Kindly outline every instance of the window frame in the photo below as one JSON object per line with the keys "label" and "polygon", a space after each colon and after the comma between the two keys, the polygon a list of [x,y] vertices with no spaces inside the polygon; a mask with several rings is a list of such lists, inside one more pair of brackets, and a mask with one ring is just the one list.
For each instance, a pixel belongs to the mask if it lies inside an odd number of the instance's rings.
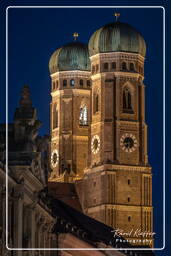
{"label": "window frame", "polygon": [[70,86],[74,87],[75,85],[75,80],[74,79],[70,79]]}
{"label": "window frame", "polygon": [[67,87],[67,79],[64,79],[63,82],[63,87]]}
{"label": "window frame", "polygon": [[88,108],[86,104],[83,105],[81,104],[80,108],[79,111],[80,109],[79,114],[79,125],[82,126],[88,126]]}
{"label": "window frame", "polygon": [[105,70],[105,71],[109,70],[109,64],[110,63],[107,62],[103,63],[103,70]]}

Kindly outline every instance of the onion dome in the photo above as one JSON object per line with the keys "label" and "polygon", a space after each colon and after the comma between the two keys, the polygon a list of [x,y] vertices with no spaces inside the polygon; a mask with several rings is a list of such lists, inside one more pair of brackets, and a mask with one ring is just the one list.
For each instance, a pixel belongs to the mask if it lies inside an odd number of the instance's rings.
{"label": "onion dome", "polygon": [[90,56],[100,53],[113,52],[125,52],[136,53],[141,55],[144,57],[146,53],[146,45],[144,39],[141,34],[128,24],[117,21],[109,24],[107,24],[96,31],[94,32],[89,41],[89,52]]}
{"label": "onion dome", "polygon": [[79,42],[72,42],[68,44],[67,44],[60,48],[55,51],[52,55],[49,62],[49,70],[51,74],[60,71],[69,71],[73,70],[90,71],[90,65],[89,54],[87,45],[84,44]]}

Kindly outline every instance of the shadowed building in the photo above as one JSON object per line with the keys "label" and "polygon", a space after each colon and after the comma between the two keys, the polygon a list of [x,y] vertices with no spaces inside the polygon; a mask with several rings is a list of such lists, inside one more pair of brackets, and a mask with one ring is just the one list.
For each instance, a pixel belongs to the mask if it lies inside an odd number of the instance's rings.
{"label": "shadowed building", "polygon": [[[0,223],[0,256],[66,256],[70,255],[77,256],[92,255],[91,251],[84,250],[78,251],[73,251],[70,249],[79,248],[90,249],[107,248],[115,248],[122,247],[123,251],[93,251],[93,255],[99,256],[108,255],[127,255],[128,253],[124,248],[132,246],[129,243],[120,241],[120,237],[114,235],[114,230],[110,227],[91,218],[82,213],[82,209],[76,192],[74,184],[51,182],[49,190],[47,186],[48,177],[50,173],[49,164],[49,140],[48,136],[42,137],[38,136],[38,129],[41,124],[37,117],[36,110],[32,105],[28,86],[24,86],[19,107],[15,110],[14,123],[9,123],[8,130],[8,168],[6,165],[5,142],[6,138],[6,128],[4,124],[0,124]],[[8,171],[8,209],[6,208],[5,199],[7,189],[5,186],[5,171]],[[8,222],[7,226],[8,234],[7,247],[13,250],[6,249],[6,223],[5,219],[7,210]],[[147,255],[138,251],[134,251],[134,256]],[[60,251],[50,250],[53,248],[70,248]],[[38,250],[39,248],[49,248],[49,250]],[[35,248],[35,250],[29,250],[29,248]],[[23,250],[16,250],[18,247]]]}

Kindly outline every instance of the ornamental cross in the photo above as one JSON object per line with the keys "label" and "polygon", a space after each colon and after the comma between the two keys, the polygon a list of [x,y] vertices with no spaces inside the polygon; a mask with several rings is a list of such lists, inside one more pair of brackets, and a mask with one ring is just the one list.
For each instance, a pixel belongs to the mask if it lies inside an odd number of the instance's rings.
{"label": "ornamental cross", "polygon": [[77,39],[77,37],[80,35],[76,32],[73,33],[74,41],[78,40]]}
{"label": "ornamental cross", "polygon": [[116,19],[116,22],[120,16],[120,13],[114,13],[114,15]]}

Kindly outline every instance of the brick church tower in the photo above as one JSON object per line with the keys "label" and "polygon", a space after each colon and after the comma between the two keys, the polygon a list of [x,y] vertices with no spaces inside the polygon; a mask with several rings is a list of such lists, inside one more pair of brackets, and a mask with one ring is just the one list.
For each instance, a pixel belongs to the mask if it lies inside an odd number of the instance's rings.
{"label": "brick church tower", "polygon": [[84,180],[77,182],[83,207],[86,214],[108,225],[126,232],[133,230],[130,236],[125,235],[125,237],[137,240],[136,244],[143,244],[141,240],[142,236],[135,237],[134,231],[139,230],[144,232],[152,230],[152,177],[151,168],[148,162],[147,147],[147,126],[145,122],[145,87],[143,83],[144,75],[144,62],[146,50],[146,45],[142,35],[129,25],[116,21],[101,28],[94,32],[89,41],[89,51],[91,63],[92,97],[92,116],[91,129],[89,139],[89,165],[85,170]]}
{"label": "brick church tower", "polygon": [[65,182],[74,183],[83,209],[84,213],[116,229],[125,231],[124,238],[137,240],[135,245],[153,245],[151,237],[144,243],[140,232],[151,232],[153,216],[152,203],[152,175],[151,168],[148,162],[147,141],[147,126],[145,122],[145,87],[143,83],[144,77],[144,63],[146,51],[146,44],[141,34],[128,24],[117,21],[106,25],[94,32],[89,41],[89,47],[76,40],[56,50],[50,58],[49,66],[52,84],[51,94],[52,98],[51,107],[51,164],[52,172],[48,182]]}
{"label": "brick church tower", "polygon": [[90,93],[91,89],[90,74],[90,63],[88,51],[88,46],[76,41],[77,33],[74,33],[75,41],[68,44],[56,50],[52,55],[50,59],[49,66],[52,84],[51,91],[52,100],[51,105],[51,164],[52,172],[49,181],[66,182],[71,182],[76,179],[80,179],[83,175],[83,169],[87,166],[88,150],[88,132],[90,121]]}

